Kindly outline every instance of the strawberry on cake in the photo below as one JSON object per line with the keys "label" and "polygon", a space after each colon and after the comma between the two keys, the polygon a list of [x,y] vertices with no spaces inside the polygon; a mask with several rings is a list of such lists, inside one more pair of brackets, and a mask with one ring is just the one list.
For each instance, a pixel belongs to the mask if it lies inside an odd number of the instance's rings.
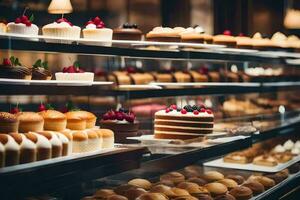
{"label": "strawberry on cake", "polygon": [[176,105],[171,105],[170,107],[164,110],[161,110],[155,113],[154,128],[154,137],[160,139],[190,139],[198,137],[204,134],[209,134],[213,132],[214,120],[214,116],[211,110],[207,109],[202,105],[201,106],[193,105],[195,106],[187,105],[182,108],[182,109],[177,107]]}

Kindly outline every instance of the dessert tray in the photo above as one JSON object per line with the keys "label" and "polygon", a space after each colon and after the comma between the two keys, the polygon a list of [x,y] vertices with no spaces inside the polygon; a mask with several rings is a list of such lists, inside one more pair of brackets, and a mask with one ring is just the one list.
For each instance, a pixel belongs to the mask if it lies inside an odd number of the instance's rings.
{"label": "dessert tray", "polygon": [[223,158],[221,158],[207,162],[206,162],[202,165],[206,166],[211,167],[219,167],[232,169],[236,169],[252,171],[267,172],[273,173],[278,172],[286,168],[299,161],[300,161],[300,155],[296,156],[294,156],[291,160],[285,163],[278,163],[278,165],[272,167],[268,166],[264,166],[256,165],[251,163],[245,164],[232,163],[228,163],[223,161]]}
{"label": "dessert tray", "polygon": [[16,79],[12,79],[0,78],[0,82],[1,84],[20,85],[53,85],[72,86],[85,86],[90,85],[88,86],[97,85],[102,85],[104,86],[113,85],[113,82],[107,82],[93,81],[95,82],[87,81],[66,81],[48,80],[30,80]]}

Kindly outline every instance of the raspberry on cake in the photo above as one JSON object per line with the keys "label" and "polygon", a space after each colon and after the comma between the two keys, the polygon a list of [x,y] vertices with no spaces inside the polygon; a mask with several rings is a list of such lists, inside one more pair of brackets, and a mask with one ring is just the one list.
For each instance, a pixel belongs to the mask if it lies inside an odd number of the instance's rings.
{"label": "raspberry on cake", "polygon": [[176,105],[173,105],[168,108],[164,110],[161,110],[155,113],[154,128],[154,137],[161,139],[190,139],[198,137],[202,134],[209,134],[213,132],[214,120],[214,116],[211,110],[207,109],[203,106],[199,106],[195,105],[194,106],[188,105],[184,106],[182,109],[177,107]]}
{"label": "raspberry on cake", "polygon": [[63,72],[59,72],[55,73],[56,80],[61,81],[84,81],[93,82],[94,78],[94,73],[90,72],[86,72],[83,70],[79,68],[79,64],[77,60],[74,64],[68,67],[64,67],[63,70]]}

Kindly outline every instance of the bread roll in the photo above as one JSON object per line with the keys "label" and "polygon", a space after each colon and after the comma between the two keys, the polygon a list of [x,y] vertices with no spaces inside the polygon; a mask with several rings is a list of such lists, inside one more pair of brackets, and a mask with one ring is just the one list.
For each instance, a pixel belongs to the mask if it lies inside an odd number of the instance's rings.
{"label": "bread roll", "polygon": [[20,146],[20,164],[34,162],[36,161],[37,153],[36,144],[32,141],[27,138],[26,137],[24,134],[12,133],[10,134]]}
{"label": "bread roll", "polygon": [[37,133],[40,134],[44,136],[48,139],[52,146],[52,151],[51,156],[52,158],[61,157],[62,155],[62,143],[60,139],[58,137],[56,133],[57,132],[49,131],[42,131]]}
{"label": "bread roll", "polygon": [[45,136],[38,134],[34,132],[29,132],[24,134],[25,136],[36,144],[37,150],[37,161],[48,159],[50,159],[52,155],[52,146],[50,142]]}
{"label": "bread roll", "polygon": [[73,147],[72,152],[75,153],[79,153],[86,152],[86,149],[88,149],[88,138],[87,134],[83,131],[75,131],[72,133],[73,137]]}
{"label": "bread roll", "polygon": [[20,156],[20,146],[14,139],[14,138],[9,135],[5,134],[0,134],[0,144],[1,142],[4,147],[5,151],[5,166],[10,166],[19,164]]}
{"label": "bread roll", "polygon": [[18,132],[18,126],[19,122],[16,116],[12,114],[5,112],[0,112],[0,132],[3,133]]}
{"label": "bread roll", "polygon": [[58,111],[52,110],[46,110],[38,113],[43,117],[44,121],[44,130],[55,131],[62,131],[66,129],[67,121],[66,116],[62,113]]}
{"label": "bread roll", "polygon": [[19,132],[24,133],[31,131],[35,132],[42,131],[42,129],[43,131],[44,121],[43,117],[36,113],[32,112],[23,112],[19,114],[18,113],[19,127]]}

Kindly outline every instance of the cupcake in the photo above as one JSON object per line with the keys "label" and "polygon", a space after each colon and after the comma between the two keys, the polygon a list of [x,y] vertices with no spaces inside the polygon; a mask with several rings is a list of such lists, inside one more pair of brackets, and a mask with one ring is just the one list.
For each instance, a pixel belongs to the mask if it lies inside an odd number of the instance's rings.
{"label": "cupcake", "polygon": [[2,65],[0,65],[0,78],[16,79],[20,79],[31,80],[32,74],[30,69],[22,65],[19,61],[19,59],[12,56],[10,59],[5,58],[3,61]]}
{"label": "cupcake", "polygon": [[32,23],[34,19],[34,17],[32,14],[30,18],[29,17],[25,15],[26,9],[21,17],[16,18],[14,22],[11,22],[7,24],[7,33],[20,34],[27,35],[31,35],[33,36],[38,35],[39,29],[36,25]]}
{"label": "cupcake", "polygon": [[51,72],[48,69],[48,64],[45,60],[43,63],[41,59],[40,59],[38,60],[37,60],[33,66],[32,71],[32,79],[35,80],[51,80],[52,76]]}
{"label": "cupcake", "polygon": [[[83,30],[83,37],[89,39],[93,39],[105,41],[111,41],[113,36],[113,30],[108,28],[106,28],[104,23],[99,17],[95,17],[93,20],[89,20],[86,24],[86,26]],[[107,46],[111,46],[111,42],[108,42],[104,44]]]}
{"label": "cupcake", "polygon": [[[77,26],[75,26],[65,18],[60,18],[62,19],[59,19],[55,22],[43,26],[42,31],[43,35],[46,36],[55,37],[70,38],[75,39],[79,39],[80,37],[81,28]],[[52,40],[45,40],[48,41],[54,41]]]}
{"label": "cupcake", "polygon": [[122,27],[114,29],[113,32],[113,39],[116,40],[135,40],[140,41],[142,38],[142,34],[141,30],[138,29],[138,25],[136,24],[132,24],[126,23],[122,25]]}
{"label": "cupcake", "polygon": [[94,73],[90,72],[86,72],[83,70],[79,68],[79,64],[77,60],[74,64],[68,67],[64,67],[63,70],[63,72],[59,72],[55,73],[56,80],[61,81],[78,81],[93,82],[94,78]]}

